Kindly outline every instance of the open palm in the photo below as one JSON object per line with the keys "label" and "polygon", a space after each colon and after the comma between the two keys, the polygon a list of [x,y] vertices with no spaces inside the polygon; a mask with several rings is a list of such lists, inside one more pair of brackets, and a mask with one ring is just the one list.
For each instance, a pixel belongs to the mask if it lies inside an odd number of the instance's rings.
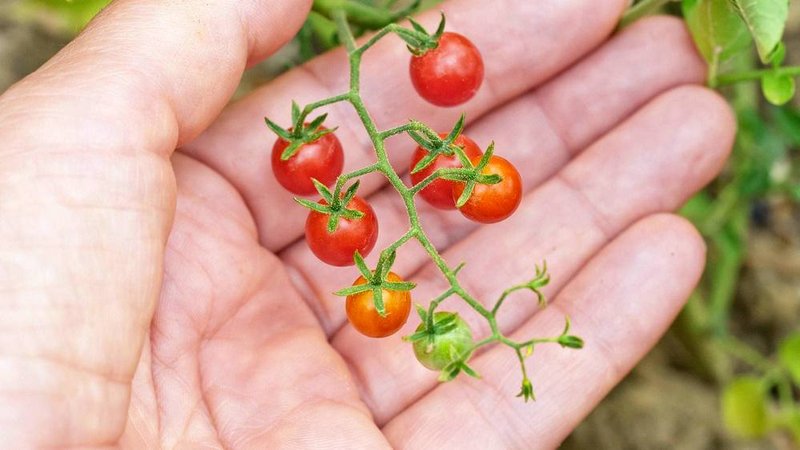
{"label": "open palm", "polygon": [[[700,86],[705,71],[679,21],[666,18],[647,19],[607,40],[626,2],[453,0],[444,4],[449,29],[468,35],[483,52],[487,71],[483,89],[464,107],[470,124],[465,132],[485,148],[489,141],[521,170],[527,193],[517,214],[501,224],[477,227],[457,213],[436,211],[420,203],[423,225],[448,261],[468,263],[459,277],[468,291],[488,304],[506,287],[532,277],[534,265],[546,259],[554,280],[546,291],[553,303],[542,312],[524,293],[508,302],[499,319],[504,332],[523,338],[558,333],[565,313],[588,345],[579,352],[541,346],[529,361],[538,401],[526,404],[515,398],[520,380],[515,356],[506,348],[490,348],[472,361],[483,377],[437,385],[436,374],[421,367],[400,337],[417,325],[414,319],[396,336],[379,340],[364,338],[346,324],[342,299],[329,293],[353,282],[355,270],[323,266],[301,241],[305,213],[270,175],[268,151],[274,138],[262,124],[264,115],[286,124],[292,98],[302,104],[347,90],[347,60],[338,50],[291,71],[220,113],[246,64],[268,56],[298,30],[309,1],[239,0],[168,2],[122,0],[114,3],[67,49],[0,98],[0,340],[0,432],[11,449],[29,446],[168,448],[546,448],[555,447],[656,341],[682,306],[703,269],[704,244],[690,225],[670,213],[718,172],[731,145],[735,123],[723,100]],[[387,39],[369,52],[363,64],[362,93],[379,126],[388,127],[415,117],[438,129],[447,130],[462,111],[436,109],[415,97],[407,73],[407,52],[399,39]],[[407,230],[401,198],[373,175],[360,188],[378,212],[381,248]],[[394,271],[418,283],[413,299],[423,305],[447,286],[421,248],[411,245],[400,251]],[[347,104],[328,109],[346,151],[346,170],[364,166],[374,158],[366,135]],[[414,142],[398,137],[388,143],[396,168],[406,167]],[[480,337],[487,325],[452,298],[443,308],[461,311]],[[419,18],[427,27],[437,22],[436,12]]]}

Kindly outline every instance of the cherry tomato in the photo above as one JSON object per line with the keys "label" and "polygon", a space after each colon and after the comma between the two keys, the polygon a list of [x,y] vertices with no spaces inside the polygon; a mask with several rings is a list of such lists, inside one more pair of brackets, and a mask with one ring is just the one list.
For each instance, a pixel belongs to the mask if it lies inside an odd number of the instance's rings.
{"label": "cherry tomato", "polygon": [[474,96],[483,81],[484,71],[484,65],[479,51],[467,38],[457,33],[445,32],[441,36],[437,47],[419,56],[413,56],[410,63],[410,73],[412,82],[419,95],[430,103],[439,106],[454,106],[465,102]]}
{"label": "cherry tomato", "polygon": [[[433,320],[435,324],[448,317],[455,316],[455,328],[442,334],[435,334],[432,343],[426,338],[415,341],[413,347],[416,358],[424,366],[432,370],[441,370],[451,363],[459,359],[466,359],[474,344],[472,333],[469,327],[458,314],[447,312],[435,312]],[[425,324],[421,323],[416,330],[418,332],[424,330]]]}
{"label": "cherry tomato", "polygon": [[331,186],[342,172],[344,161],[344,157],[341,143],[333,133],[328,133],[315,141],[302,145],[292,157],[284,161],[280,159],[282,153],[290,143],[281,138],[277,139],[273,147],[271,159],[273,173],[278,182],[287,190],[298,195],[310,195],[316,193],[317,191],[311,179],[316,179],[327,186]]}
{"label": "cherry tomato", "polygon": [[[452,193],[455,182],[449,180],[437,179],[420,191],[420,196],[429,203],[435,207],[441,209],[455,209],[455,203],[452,197]],[[451,156],[439,155],[431,164],[424,169],[416,173],[411,174],[410,178],[413,184],[417,184],[438,169],[443,168],[458,168],[462,166],[457,156],[454,154]],[[460,135],[455,139],[454,144],[462,147],[466,156],[470,159],[474,157],[480,157],[483,153],[476,143],[464,135]],[[425,157],[428,153],[427,149],[417,146],[411,162],[411,170],[415,167],[419,161]],[[443,138],[447,135],[441,134],[440,136]]]}
{"label": "cherry tomato", "polygon": [[[463,215],[472,220],[483,223],[492,223],[501,221],[512,215],[521,202],[522,192],[522,182],[520,174],[512,164],[504,158],[493,155],[482,172],[484,175],[499,174],[503,180],[496,184],[476,184],[475,188],[470,197],[460,210]],[[452,191],[453,198],[457,200],[463,192],[466,183],[456,182]],[[474,165],[478,164],[480,157],[473,157],[471,161]]]}
{"label": "cherry tomato", "polygon": [[[398,331],[407,321],[411,308],[411,297],[409,291],[398,291],[383,289],[382,293],[386,316],[382,317],[375,308],[373,291],[366,291],[346,297],[346,313],[349,320],[356,330],[369,337],[379,338],[388,336]],[[389,272],[386,280],[396,282],[404,280],[393,272]],[[353,286],[368,283],[363,276],[355,280]]]}
{"label": "cherry tomato", "polygon": [[[330,234],[327,229],[329,215],[314,211],[310,211],[305,226],[305,234],[307,243],[311,250],[319,259],[328,264],[336,266],[346,266],[354,264],[354,254],[357,250],[362,256],[366,256],[372,249],[377,241],[378,233],[378,224],[376,216],[370,205],[360,197],[356,196],[348,203],[347,208],[360,211],[365,214],[360,218],[356,219],[340,218],[336,230]],[[320,200],[320,204],[328,204],[324,200]]]}

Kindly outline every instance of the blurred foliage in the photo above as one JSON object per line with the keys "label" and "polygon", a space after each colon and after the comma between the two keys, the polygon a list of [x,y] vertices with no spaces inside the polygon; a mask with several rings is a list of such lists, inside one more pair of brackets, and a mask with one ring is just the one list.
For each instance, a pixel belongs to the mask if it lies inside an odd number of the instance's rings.
{"label": "blurred foliage", "polygon": [[110,3],[111,0],[21,0],[15,4],[15,12],[22,17],[36,17],[51,21],[56,27],[60,27],[65,31],[71,33],[76,33],[82,29],[97,13]]}

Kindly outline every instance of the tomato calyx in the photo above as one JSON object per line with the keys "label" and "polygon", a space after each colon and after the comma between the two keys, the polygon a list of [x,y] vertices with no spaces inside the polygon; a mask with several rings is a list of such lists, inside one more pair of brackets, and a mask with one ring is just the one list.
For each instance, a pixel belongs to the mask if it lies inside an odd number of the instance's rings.
{"label": "tomato calyx", "polygon": [[367,282],[341,289],[335,292],[334,295],[346,297],[368,291],[372,291],[375,308],[381,317],[386,317],[386,310],[383,297],[383,290],[396,291],[410,291],[416,287],[416,283],[405,281],[391,281],[388,279],[391,267],[394,263],[396,256],[396,252],[382,253],[374,271],[370,270],[360,253],[357,250],[354,254],[355,264],[358,270]]}
{"label": "tomato calyx", "polygon": [[408,135],[422,148],[429,152],[412,169],[410,173],[415,174],[429,167],[440,155],[449,156],[456,155],[463,166],[467,167],[471,167],[470,160],[461,146],[454,143],[461,134],[464,128],[465,122],[465,116],[463,113],[452,129],[446,137],[442,138],[438,134],[425,132],[425,137],[414,131],[408,131]]}
{"label": "tomato calyx", "polygon": [[347,208],[347,206],[355,196],[360,185],[360,180],[356,181],[346,190],[344,194],[336,195],[316,179],[311,179],[323,199],[326,203],[315,202],[305,199],[297,197],[293,199],[301,205],[319,213],[329,215],[327,226],[328,233],[332,233],[336,231],[341,218],[352,220],[356,219],[360,219],[364,217],[364,213],[354,209]]}
{"label": "tomato calyx", "polygon": [[292,120],[293,126],[287,130],[265,116],[265,123],[272,131],[282,139],[289,143],[280,156],[281,161],[285,161],[289,159],[297,153],[302,145],[309,144],[330,133],[333,133],[339,127],[329,128],[321,127],[327,117],[327,113],[321,115],[307,123],[304,121],[307,114],[304,114],[297,103],[292,101]]}
{"label": "tomato calyx", "polygon": [[494,142],[492,142],[487,149],[479,161],[477,165],[473,165],[471,161],[466,161],[464,168],[456,171],[452,171],[442,174],[441,178],[456,181],[465,182],[466,186],[456,202],[456,207],[460,208],[468,201],[475,188],[476,184],[486,184],[488,185],[500,183],[503,179],[500,175],[494,174],[487,175],[482,173],[484,169],[488,164],[494,152]]}
{"label": "tomato calyx", "polygon": [[431,34],[419,23],[409,17],[408,19],[411,24],[413,29],[398,28],[395,32],[402,40],[406,42],[408,50],[415,56],[422,56],[427,52],[438,47],[440,38],[444,32],[446,21],[443,12],[441,18],[436,30]]}

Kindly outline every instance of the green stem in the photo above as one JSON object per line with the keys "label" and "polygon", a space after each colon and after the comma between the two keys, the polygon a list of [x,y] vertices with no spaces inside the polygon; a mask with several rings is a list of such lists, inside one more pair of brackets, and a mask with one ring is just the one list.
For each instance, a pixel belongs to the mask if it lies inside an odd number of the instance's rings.
{"label": "green stem", "polygon": [[716,86],[723,86],[742,82],[762,79],[766,74],[773,74],[791,76],[793,77],[800,76],[800,66],[786,66],[782,67],[752,70],[718,75],[716,78]]}

